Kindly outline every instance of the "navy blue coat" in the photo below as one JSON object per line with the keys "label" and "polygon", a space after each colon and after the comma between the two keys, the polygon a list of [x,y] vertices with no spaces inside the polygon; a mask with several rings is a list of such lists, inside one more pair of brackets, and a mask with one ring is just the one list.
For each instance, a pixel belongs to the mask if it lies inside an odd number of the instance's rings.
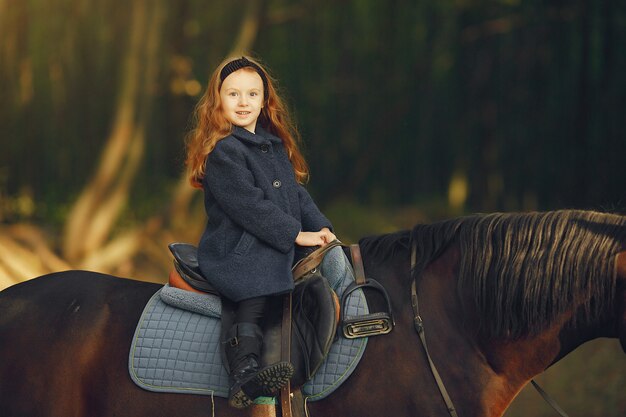
{"label": "navy blue coat", "polygon": [[296,180],[294,171],[281,140],[257,126],[255,134],[235,125],[231,135],[219,141],[207,158],[205,176],[203,180],[204,200],[208,221],[198,247],[198,260],[200,268],[209,281],[226,297],[237,302],[247,298],[284,293],[294,289],[291,269],[294,257],[295,238],[300,231],[318,231],[324,227],[332,228],[331,223],[319,210],[306,190]]}

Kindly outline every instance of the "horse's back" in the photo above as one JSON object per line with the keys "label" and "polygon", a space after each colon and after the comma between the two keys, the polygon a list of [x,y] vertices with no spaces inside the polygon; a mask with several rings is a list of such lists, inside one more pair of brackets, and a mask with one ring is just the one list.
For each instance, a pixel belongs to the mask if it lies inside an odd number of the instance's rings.
{"label": "horse's back", "polygon": [[135,325],[147,300],[160,287],[156,284],[138,282],[86,271],[67,271],[48,275],[18,284],[0,292],[0,416],[68,416],[99,415],[98,410],[104,405],[91,402],[89,384],[97,384],[105,377],[102,367],[113,360],[122,362],[124,353],[128,351]]}
{"label": "horse's back", "polygon": [[[78,330],[87,327],[92,329],[96,323],[114,310],[123,312],[127,314],[142,307],[154,292],[160,287],[156,284],[122,279],[108,275],[85,271],[72,270],[50,274],[14,285],[0,292],[0,332],[4,335],[8,332],[17,332],[17,338],[43,341],[49,338],[48,343],[65,343],[63,336],[71,337]],[[7,344],[15,344],[4,336],[0,341],[0,348]],[[23,335],[29,332],[33,333],[27,337]]]}

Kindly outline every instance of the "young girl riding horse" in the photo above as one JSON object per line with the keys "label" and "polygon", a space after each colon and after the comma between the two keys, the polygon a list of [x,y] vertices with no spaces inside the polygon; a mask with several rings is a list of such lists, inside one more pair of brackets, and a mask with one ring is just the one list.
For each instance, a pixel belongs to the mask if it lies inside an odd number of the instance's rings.
{"label": "young girl riding horse", "polygon": [[208,221],[198,247],[198,262],[203,273],[222,295],[236,303],[235,322],[228,331],[225,349],[230,371],[229,403],[236,408],[248,407],[256,397],[272,395],[288,382],[294,370],[290,363],[282,362],[261,369],[259,362],[263,335],[260,326],[270,296],[290,292],[294,287],[291,271],[295,246],[322,246],[335,239],[330,221],[322,214],[302,185],[308,177],[308,167],[297,145],[298,134],[270,76],[260,64],[248,57],[225,60],[213,73],[206,91],[195,110],[196,126],[191,133],[187,151],[187,164],[192,185],[204,189],[204,200]]}

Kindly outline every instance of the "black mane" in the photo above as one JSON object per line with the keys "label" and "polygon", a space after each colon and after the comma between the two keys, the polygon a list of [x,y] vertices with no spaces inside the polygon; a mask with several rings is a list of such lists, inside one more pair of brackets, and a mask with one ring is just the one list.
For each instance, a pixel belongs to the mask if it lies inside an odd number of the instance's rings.
{"label": "black mane", "polygon": [[372,257],[379,261],[383,261],[392,257],[393,257],[397,250],[409,250],[410,246],[410,241],[411,235],[409,230],[401,231],[382,235],[370,236],[360,239],[359,244],[363,252],[367,253],[368,257]]}
{"label": "black mane", "polygon": [[583,320],[595,320],[613,308],[616,279],[615,261],[618,253],[626,248],[626,216],[576,210],[563,210],[542,213],[499,213],[468,216],[427,225],[417,225],[412,230],[363,240],[362,244],[377,256],[391,256],[396,249],[407,247],[410,238],[417,246],[417,262],[413,275],[419,278],[424,268],[441,254],[452,244],[457,244],[462,252],[458,282],[459,291],[473,295],[474,307],[482,319],[482,330],[490,337],[517,337],[538,332],[553,322],[555,318],[576,304],[584,308]]}

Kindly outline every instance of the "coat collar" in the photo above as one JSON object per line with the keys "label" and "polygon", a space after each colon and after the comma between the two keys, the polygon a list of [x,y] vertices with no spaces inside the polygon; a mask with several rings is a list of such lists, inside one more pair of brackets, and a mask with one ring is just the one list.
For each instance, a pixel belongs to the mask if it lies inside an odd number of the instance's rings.
{"label": "coat collar", "polygon": [[249,131],[241,127],[237,126],[233,126],[232,135],[239,139],[245,143],[256,145],[262,144],[270,142],[278,143],[282,143],[281,139],[271,134],[264,129],[257,123],[256,129],[256,133],[249,132]]}

